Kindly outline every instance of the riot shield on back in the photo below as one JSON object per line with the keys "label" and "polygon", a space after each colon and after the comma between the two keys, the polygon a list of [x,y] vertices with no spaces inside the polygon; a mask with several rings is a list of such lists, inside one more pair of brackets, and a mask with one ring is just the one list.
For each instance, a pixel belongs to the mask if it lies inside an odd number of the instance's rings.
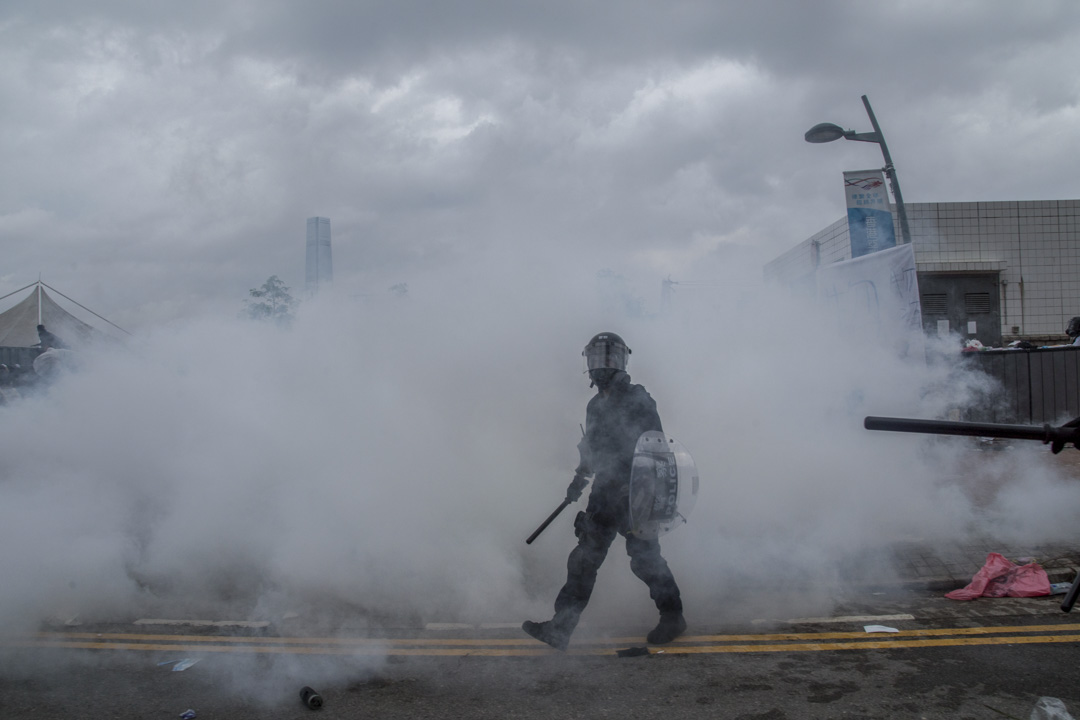
{"label": "riot shield on back", "polygon": [[642,434],[636,445],[631,474],[629,499],[631,527],[629,534],[645,539],[655,538],[665,534],[686,522],[696,500],[699,482],[698,472],[690,454],[676,439],[662,432],[650,431]]}

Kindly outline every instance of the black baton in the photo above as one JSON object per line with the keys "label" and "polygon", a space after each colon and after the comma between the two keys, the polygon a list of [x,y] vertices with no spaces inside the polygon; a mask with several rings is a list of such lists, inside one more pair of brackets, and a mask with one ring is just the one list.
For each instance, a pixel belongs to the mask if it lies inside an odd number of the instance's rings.
{"label": "black baton", "polygon": [[566,498],[533,533],[526,539],[526,544],[531,544],[538,536],[572,501]]}

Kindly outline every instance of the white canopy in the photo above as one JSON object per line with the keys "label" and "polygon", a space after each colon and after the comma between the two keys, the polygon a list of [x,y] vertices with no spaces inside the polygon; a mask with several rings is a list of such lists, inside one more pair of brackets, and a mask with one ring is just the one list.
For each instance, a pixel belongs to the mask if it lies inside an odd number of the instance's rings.
{"label": "white canopy", "polygon": [[39,324],[70,347],[98,340],[112,339],[109,335],[78,319],[54,301],[39,281],[33,288],[27,297],[11,308],[0,314],[0,347],[36,347],[39,342],[37,328]]}

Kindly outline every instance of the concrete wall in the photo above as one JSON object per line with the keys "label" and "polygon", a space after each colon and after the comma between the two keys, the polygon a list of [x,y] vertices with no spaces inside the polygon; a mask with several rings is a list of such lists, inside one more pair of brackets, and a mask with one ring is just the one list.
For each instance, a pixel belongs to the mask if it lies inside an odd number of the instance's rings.
{"label": "concrete wall", "polygon": [[[918,272],[939,275],[999,272],[1001,333],[1005,337],[1060,337],[1069,318],[1080,314],[1080,200],[972,202],[973,203],[911,203],[906,205]],[[819,266],[850,258],[850,244],[845,217],[765,265],[765,276],[786,283],[802,282]],[[901,236],[894,209],[897,239]]]}

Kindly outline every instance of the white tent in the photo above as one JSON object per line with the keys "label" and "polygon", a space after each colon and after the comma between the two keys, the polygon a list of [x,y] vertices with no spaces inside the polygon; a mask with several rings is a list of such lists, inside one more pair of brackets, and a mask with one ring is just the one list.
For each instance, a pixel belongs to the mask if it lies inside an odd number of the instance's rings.
{"label": "white tent", "polygon": [[40,342],[36,326],[41,325],[65,344],[71,346],[104,340],[114,340],[112,336],[82,321],[63,308],[46,292],[44,283],[39,281],[28,287],[33,288],[28,296],[0,315],[0,347],[37,347]]}

